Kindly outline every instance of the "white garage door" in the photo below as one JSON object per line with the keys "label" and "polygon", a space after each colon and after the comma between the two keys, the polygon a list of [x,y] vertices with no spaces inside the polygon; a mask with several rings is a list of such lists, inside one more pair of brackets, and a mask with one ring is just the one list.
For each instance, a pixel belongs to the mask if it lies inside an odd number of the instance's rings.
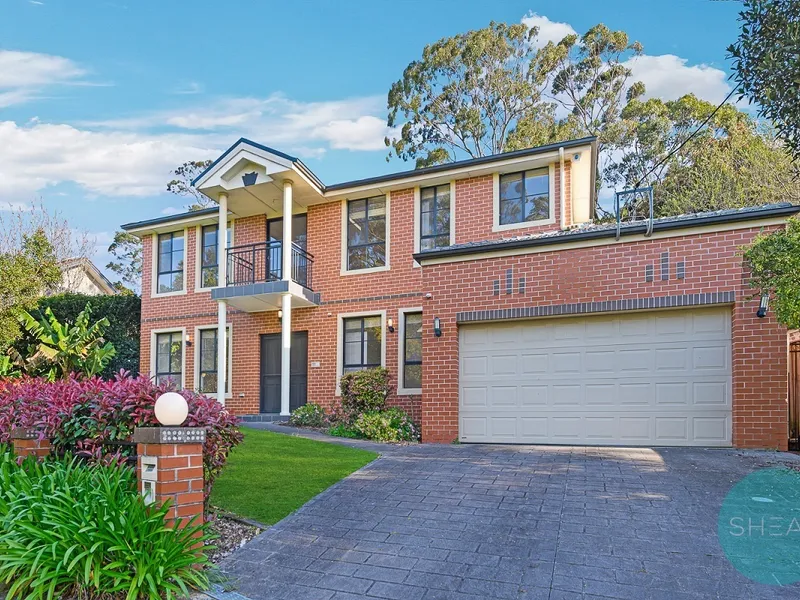
{"label": "white garage door", "polygon": [[460,440],[469,442],[618,445],[730,446],[731,442],[731,314],[727,308],[684,310],[468,325],[460,326]]}

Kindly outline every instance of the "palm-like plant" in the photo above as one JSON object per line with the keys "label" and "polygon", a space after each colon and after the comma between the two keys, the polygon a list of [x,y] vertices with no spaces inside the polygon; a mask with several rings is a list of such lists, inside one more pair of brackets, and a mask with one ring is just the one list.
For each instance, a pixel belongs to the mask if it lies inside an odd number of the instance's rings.
{"label": "palm-like plant", "polygon": [[90,377],[99,374],[116,354],[113,344],[106,342],[103,335],[110,322],[106,317],[90,324],[91,309],[89,305],[78,315],[74,323],[61,324],[48,307],[40,321],[25,312],[21,315],[20,322],[37,341],[24,358],[18,356],[18,360],[26,372],[33,375],[43,375],[51,380],[68,378],[72,373],[80,373]]}

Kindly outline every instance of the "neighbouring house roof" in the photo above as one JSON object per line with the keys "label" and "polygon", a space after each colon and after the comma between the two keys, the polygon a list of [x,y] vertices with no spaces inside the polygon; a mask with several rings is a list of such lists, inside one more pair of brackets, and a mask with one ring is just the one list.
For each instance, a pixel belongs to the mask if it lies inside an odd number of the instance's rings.
{"label": "neighbouring house roof", "polygon": [[[414,257],[418,262],[432,259],[498,250],[507,250],[580,241],[592,240],[617,236],[617,222],[595,223],[570,229],[491,240],[469,242],[415,253]],[[653,223],[653,232],[708,226],[718,224],[786,217],[800,213],[800,204],[782,203],[736,209],[730,209],[665,217],[655,219]],[[641,235],[647,231],[647,221],[621,223],[620,236]]]}
{"label": "neighbouring house roof", "polygon": [[115,295],[117,292],[110,280],[106,277],[92,261],[86,257],[65,259],[59,262],[59,266],[62,272],[62,279],[60,292],[87,293],[90,291],[82,288],[80,279],[75,277],[75,272],[81,272],[85,278],[95,287],[98,293],[105,295]]}

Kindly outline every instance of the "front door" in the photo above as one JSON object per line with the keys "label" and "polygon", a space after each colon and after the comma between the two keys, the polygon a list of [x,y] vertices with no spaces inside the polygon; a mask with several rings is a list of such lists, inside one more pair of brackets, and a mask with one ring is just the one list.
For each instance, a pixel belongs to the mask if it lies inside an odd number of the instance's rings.
{"label": "front door", "polygon": [[[281,407],[281,333],[261,335],[260,361],[261,365],[260,406],[260,413],[280,413]],[[292,332],[290,368],[291,372],[290,383],[290,410],[292,411],[306,403],[307,395],[308,335],[306,331]]]}

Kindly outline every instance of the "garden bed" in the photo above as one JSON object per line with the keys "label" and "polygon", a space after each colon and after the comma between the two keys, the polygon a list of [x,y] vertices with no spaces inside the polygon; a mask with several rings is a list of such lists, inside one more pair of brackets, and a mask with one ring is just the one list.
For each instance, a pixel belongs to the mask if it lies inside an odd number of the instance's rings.
{"label": "garden bed", "polygon": [[246,523],[242,520],[222,513],[217,513],[213,507],[207,527],[209,533],[215,537],[210,544],[215,548],[207,553],[210,563],[217,564],[265,530],[265,526]]}

